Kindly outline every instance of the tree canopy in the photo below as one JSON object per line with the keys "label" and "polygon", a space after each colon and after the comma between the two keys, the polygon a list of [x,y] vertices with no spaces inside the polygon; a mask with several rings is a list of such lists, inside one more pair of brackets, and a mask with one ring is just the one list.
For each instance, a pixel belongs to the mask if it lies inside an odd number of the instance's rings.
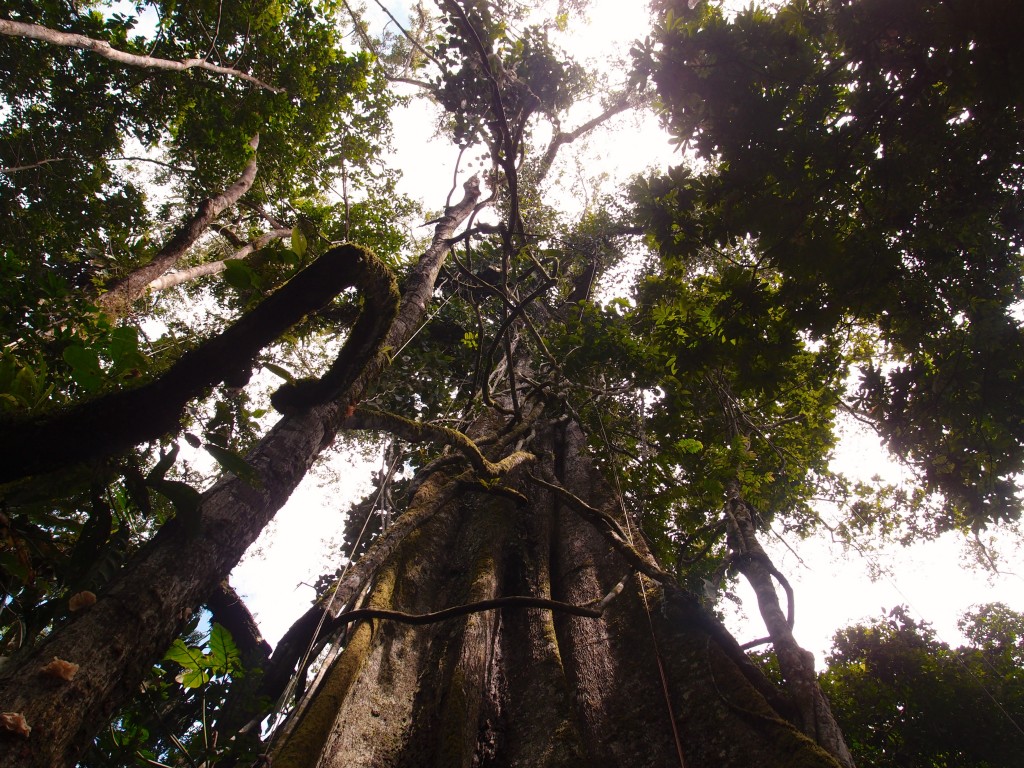
{"label": "tree canopy", "polygon": [[1006,24],[1017,10],[1004,3],[793,2],[774,12],[753,8],[730,19],[715,5],[668,9],[658,42],[637,52],[656,84],[674,140],[691,147],[710,164],[701,173],[682,168],[639,187],[652,235],[664,257],[685,264],[698,252],[750,241],[752,263],[778,278],[780,295],[799,326],[811,339],[834,338],[836,330],[853,323],[873,331],[878,341],[864,361],[854,406],[877,427],[892,451],[916,467],[924,490],[943,495],[933,526],[982,527],[992,521],[1017,519],[1021,434],[1016,403],[1021,355],[1019,322],[1014,313],[1020,300],[1019,144],[1015,114],[1021,102],[1012,74],[1021,64]]}
{"label": "tree canopy", "polygon": [[955,649],[936,639],[930,627],[911,618],[905,608],[894,608],[888,616],[873,623],[846,628],[837,634],[822,682],[860,766],[930,766],[946,764],[983,767],[1013,764],[1024,737],[1018,726],[1022,715],[1022,615],[998,603],[982,605],[962,617],[961,626],[970,643]]}
{"label": "tree canopy", "polygon": [[[1020,616],[990,605],[964,621],[973,646],[952,651],[904,613],[842,633],[822,678],[794,634],[794,592],[760,541],[774,522],[797,537],[818,529],[822,500],[837,505],[855,527],[925,537],[1016,523],[1024,452],[1021,235],[1022,63],[1014,3],[805,0],[735,11],[704,0],[654,3],[651,33],[622,64],[579,61],[566,49],[587,5],[439,0],[372,28],[373,13],[344,0],[263,0],[189,3],[6,3],[0,12],[0,202],[3,316],[0,367],[0,736],[4,765],[245,764],[264,755],[279,765],[331,764],[504,764],[741,765],[756,751],[767,765],[999,765],[1006,753],[914,713],[948,714],[977,699],[958,669],[976,676],[1016,739]],[[232,568],[334,441],[384,453],[372,494],[349,510],[340,565],[317,582],[318,599],[272,650],[227,580]],[[572,147],[626,111],[655,109],[682,154],[676,167],[647,169],[625,189],[602,188],[599,171],[578,160],[573,173],[601,193],[573,215],[554,172]],[[425,211],[395,190],[407,154],[391,152],[391,110],[420,97],[453,149]],[[864,422],[915,475],[911,488],[875,488],[838,475],[830,465],[840,420]],[[777,687],[752,664],[713,614],[729,579],[742,577],[753,586],[782,679]],[[261,720],[288,715],[264,734]]]}

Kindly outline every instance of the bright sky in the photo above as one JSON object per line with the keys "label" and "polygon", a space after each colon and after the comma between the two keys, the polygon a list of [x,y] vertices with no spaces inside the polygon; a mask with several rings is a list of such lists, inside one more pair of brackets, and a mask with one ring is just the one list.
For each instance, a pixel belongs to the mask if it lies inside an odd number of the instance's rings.
{"label": "bright sky", "polygon": [[[963,641],[956,627],[957,616],[973,604],[1000,600],[1017,610],[1024,610],[1024,556],[1013,548],[1014,535],[1000,535],[1008,573],[999,577],[962,567],[964,542],[955,536],[907,550],[894,546],[864,556],[831,543],[826,532],[808,541],[786,540],[797,556],[774,536],[762,540],[778,568],[789,578],[796,592],[797,639],[822,661],[834,631],[855,621],[877,617],[895,605],[906,604],[917,618],[932,622],[940,638],[954,645]],[[232,580],[258,618],[268,640],[273,643],[311,603],[315,578],[337,565],[337,543],[346,507],[369,489],[369,476],[378,463],[345,456],[333,462],[338,476],[321,489],[316,478],[308,478],[235,571]],[[457,153],[448,143],[431,138],[433,122],[418,103],[399,111],[395,121],[395,162],[404,172],[401,191],[423,201],[427,210],[439,210],[450,186]],[[652,117],[623,116],[574,152],[582,152],[588,169],[599,168],[608,175],[609,186],[652,164],[662,167],[679,161]],[[575,54],[605,62],[627,54],[630,42],[648,34],[647,3],[618,0],[594,0],[588,27],[574,25],[570,39]],[[875,437],[861,433],[845,436],[836,459],[843,471],[866,478],[879,473],[888,478],[898,477],[899,467],[879,446]],[[742,584],[737,590],[744,610],[727,614],[727,624],[741,642],[765,634],[752,592]],[[578,211],[585,196],[578,189],[565,194],[567,211]],[[579,180],[568,159],[560,166],[567,189]],[[583,105],[576,116],[581,123],[599,110]],[[869,572],[882,566],[892,573],[872,582]]]}

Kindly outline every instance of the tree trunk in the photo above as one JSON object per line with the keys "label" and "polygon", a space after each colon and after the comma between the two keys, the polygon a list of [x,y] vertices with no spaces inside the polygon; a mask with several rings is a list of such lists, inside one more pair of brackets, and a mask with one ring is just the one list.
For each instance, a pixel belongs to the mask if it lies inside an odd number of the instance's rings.
{"label": "tree trunk", "polygon": [[[508,608],[472,614],[423,627],[385,621],[360,622],[349,627],[343,652],[325,669],[273,747],[274,768],[384,766],[687,766],[836,766],[832,758],[779,716],[758,692],[735,641],[683,590],[636,575],[606,538],[549,490],[531,482],[522,466],[505,479],[529,500],[521,503],[481,486],[465,486],[449,503],[436,504],[431,498],[448,479],[434,474],[413,499],[405,515],[416,515],[416,524],[375,568],[363,605],[419,613],[496,597],[525,594],[581,605],[602,599],[625,577],[626,589],[608,603],[601,618],[578,617],[547,610]],[[537,454],[563,487],[626,524],[611,489],[581,452],[583,441],[578,427],[548,422],[526,448]],[[634,546],[649,558],[637,533]]]}
{"label": "tree trunk", "polygon": [[748,581],[756,594],[760,612],[767,628],[788,692],[797,711],[801,729],[831,754],[846,768],[854,768],[854,761],[815,674],[813,655],[798,644],[793,633],[791,622],[782,611],[772,579],[773,575],[781,577],[757,539],[750,510],[740,493],[739,482],[729,484],[726,510],[729,545],[738,569]]}

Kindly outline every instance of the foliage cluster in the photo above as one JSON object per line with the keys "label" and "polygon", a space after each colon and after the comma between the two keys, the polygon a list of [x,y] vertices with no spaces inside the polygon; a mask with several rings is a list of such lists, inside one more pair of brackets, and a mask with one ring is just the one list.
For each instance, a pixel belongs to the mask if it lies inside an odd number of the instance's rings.
{"label": "foliage cluster", "polygon": [[947,765],[981,768],[1010,765],[1018,759],[1024,738],[1019,725],[1024,714],[1024,617],[1001,604],[985,604],[967,613],[959,623],[970,644],[955,649],[938,640],[930,626],[912,619],[905,608],[894,608],[887,616],[869,624],[852,626],[837,633],[822,682],[859,765],[873,768],[908,766],[912,768]]}

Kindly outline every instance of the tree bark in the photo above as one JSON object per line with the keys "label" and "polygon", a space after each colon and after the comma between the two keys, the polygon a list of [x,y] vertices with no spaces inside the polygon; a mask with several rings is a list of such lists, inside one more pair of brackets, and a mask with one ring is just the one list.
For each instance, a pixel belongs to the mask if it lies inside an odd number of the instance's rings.
{"label": "tree bark", "polygon": [[[135,693],[146,672],[178,635],[186,619],[230,571],[297,486],[321,451],[329,444],[354,404],[388,364],[390,352],[401,347],[424,317],[435,279],[456,229],[472,212],[480,195],[476,178],[467,181],[465,199],[448,209],[436,227],[433,240],[407,281],[399,314],[367,363],[352,372],[349,384],[337,399],[281,419],[246,458],[260,480],[258,488],[228,474],[204,494],[196,529],[169,523],[152,539],[107,586],[94,606],[78,613],[46,639],[9,660],[0,671],[0,710],[22,715],[33,730],[28,737],[0,732],[0,768],[48,768],[73,764],[118,707]],[[40,669],[55,656],[81,665],[70,682],[41,675]]]}
{"label": "tree bark", "polygon": [[788,692],[799,717],[801,730],[828,751],[844,768],[854,768],[854,761],[840,729],[833,716],[830,705],[817,680],[814,667],[814,657],[796,641],[789,618],[783,613],[772,579],[778,572],[757,539],[749,507],[742,498],[738,482],[733,481],[727,489],[726,516],[729,545],[736,566],[748,581],[755,592],[761,614],[771,639]]}
{"label": "tree bark", "polygon": [[[104,293],[97,297],[96,304],[109,315],[117,316],[126,313],[133,302],[143,296],[151,283],[177,264],[187,251],[218,216],[225,210],[236,203],[252,187],[257,171],[257,162],[254,154],[236,181],[222,193],[201,202],[197,210],[153,258],[150,262],[108,287]],[[255,153],[259,143],[259,136],[255,135],[249,144]]]}
{"label": "tree bark", "polygon": [[272,649],[270,645],[263,637],[258,624],[241,597],[230,585],[229,580],[225,579],[207,597],[205,603],[212,616],[212,620],[222,625],[231,635],[240,655],[243,665],[247,670],[264,665],[271,655]]}
{"label": "tree bark", "polygon": [[[445,505],[432,503],[441,481],[432,476],[413,499],[408,514],[416,515],[415,525],[376,562],[363,606],[423,613],[469,602],[511,595],[530,595],[578,605],[593,604],[626,576],[626,589],[608,603],[600,619],[543,610],[496,610],[420,627],[376,620],[351,627],[341,653],[324,670],[271,752],[274,768],[439,766],[687,766],[831,766],[835,761],[771,708],[735,661],[738,647],[693,598],[669,582],[661,584],[637,574],[597,527],[583,519],[559,494],[530,481],[520,467],[506,478],[529,502],[464,488]],[[577,427],[538,423],[530,450],[542,459],[563,488],[626,525],[610,488],[582,453],[583,439]],[[633,546],[650,560],[638,535]],[[425,518],[420,511],[431,505],[435,512]]]}

